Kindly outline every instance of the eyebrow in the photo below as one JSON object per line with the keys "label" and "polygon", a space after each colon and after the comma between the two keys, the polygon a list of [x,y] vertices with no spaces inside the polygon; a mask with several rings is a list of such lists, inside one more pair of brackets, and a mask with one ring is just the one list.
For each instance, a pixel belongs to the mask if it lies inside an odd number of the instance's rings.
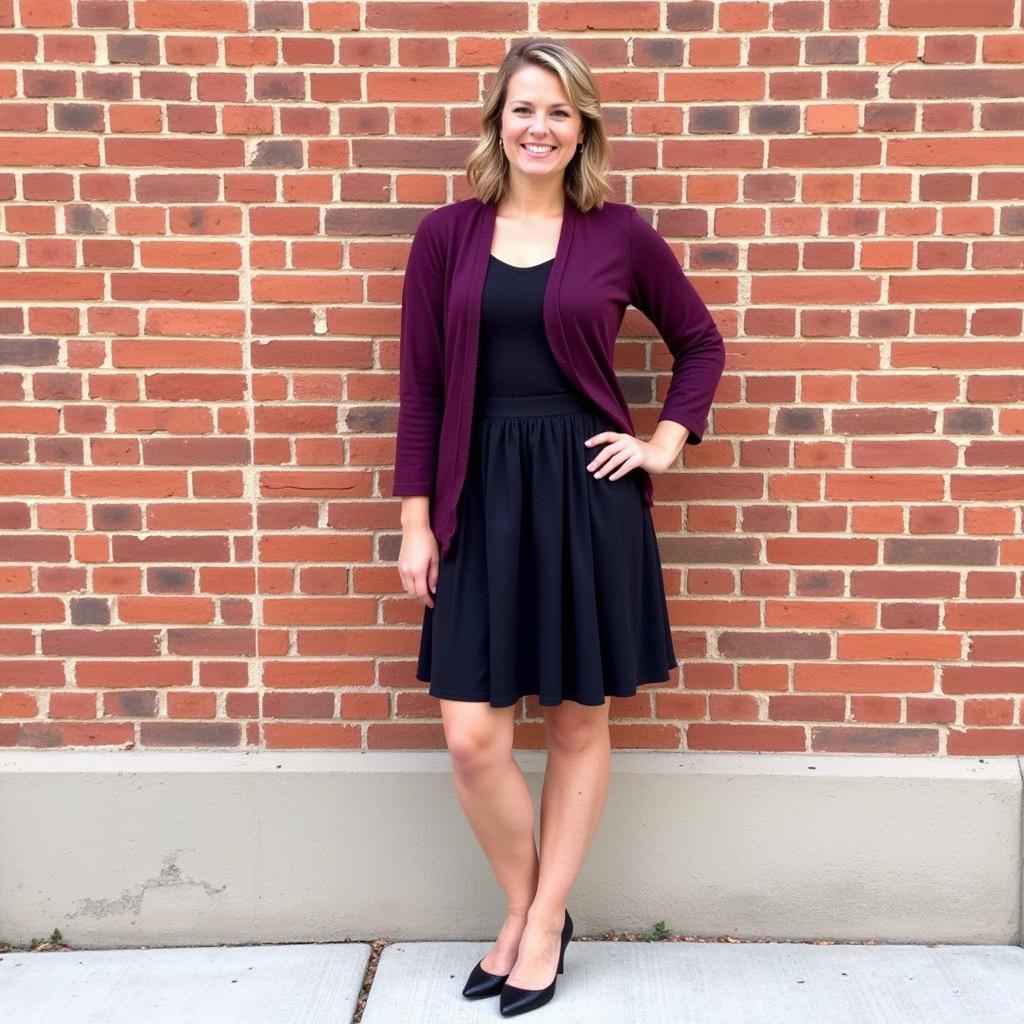
{"label": "eyebrow", "polygon": [[[530,101],[521,99],[514,99],[510,101],[514,104],[518,104],[533,105]],[[552,105],[554,107],[569,107],[571,104],[564,102],[560,102]]]}

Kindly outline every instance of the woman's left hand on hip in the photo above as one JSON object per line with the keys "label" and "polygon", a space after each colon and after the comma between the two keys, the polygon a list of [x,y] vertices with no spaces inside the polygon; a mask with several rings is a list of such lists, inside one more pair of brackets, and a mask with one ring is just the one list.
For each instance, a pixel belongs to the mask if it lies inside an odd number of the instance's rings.
{"label": "woman's left hand on hip", "polygon": [[671,452],[651,442],[642,440],[630,434],[611,431],[603,431],[586,439],[587,447],[592,448],[602,442],[606,442],[586,467],[594,477],[617,480],[635,468],[642,468],[651,474],[663,473],[673,465],[675,458]]}

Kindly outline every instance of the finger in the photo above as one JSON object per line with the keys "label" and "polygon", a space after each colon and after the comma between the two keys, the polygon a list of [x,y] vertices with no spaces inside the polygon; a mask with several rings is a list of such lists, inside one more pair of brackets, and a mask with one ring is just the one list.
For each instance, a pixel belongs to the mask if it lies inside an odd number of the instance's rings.
{"label": "finger", "polygon": [[614,459],[610,460],[606,466],[596,475],[603,478],[608,476],[608,479],[618,479],[625,475],[632,467],[633,457],[629,452],[619,452]]}
{"label": "finger", "polygon": [[616,480],[628,474],[638,463],[632,456],[624,461],[618,472],[612,474],[608,479],[611,480]]}
{"label": "finger", "polygon": [[594,455],[594,457],[587,465],[587,470],[593,470],[600,467],[613,455],[622,449],[617,442],[611,442]]}
{"label": "finger", "polygon": [[615,439],[618,435],[616,432],[606,431],[592,436],[585,440],[585,444],[590,447],[602,441]]}
{"label": "finger", "polygon": [[[618,441],[608,445],[598,453],[588,465],[588,469],[592,468],[598,471],[603,468],[607,472],[607,467],[612,459],[618,457],[630,454],[625,441]],[[594,475],[603,475],[596,471]]]}
{"label": "finger", "polygon": [[616,453],[604,462],[593,474],[596,479],[600,479],[605,477],[615,469],[621,462],[624,455],[621,453]]}

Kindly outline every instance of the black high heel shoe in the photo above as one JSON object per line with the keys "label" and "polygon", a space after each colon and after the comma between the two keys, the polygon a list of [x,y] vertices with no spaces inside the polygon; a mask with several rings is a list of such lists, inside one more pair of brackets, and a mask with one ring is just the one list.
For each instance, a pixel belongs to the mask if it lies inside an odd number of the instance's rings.
{"label": "black high heel shoe", "polygon": [[521,988],[505,983],[500,991],[500,1012],[502,1016],[512,1016],[532,1010],[544,1005],[552,999],[555,991],[558,974],[563,973],[565,952],[573,933],[573,925],[572,920],[566,907],[565,920],[561,935],[561,946],[558,964],[555,976],[547,987],[538,990]]}
{"label": "black high heel shoe", "polygon": [[498,975],[492,974],[482,969],[482,958],[474,967],[469,976],[462,993],[467,999],[478,999],[497,995],[501,992],[503,984],[510,975]]}

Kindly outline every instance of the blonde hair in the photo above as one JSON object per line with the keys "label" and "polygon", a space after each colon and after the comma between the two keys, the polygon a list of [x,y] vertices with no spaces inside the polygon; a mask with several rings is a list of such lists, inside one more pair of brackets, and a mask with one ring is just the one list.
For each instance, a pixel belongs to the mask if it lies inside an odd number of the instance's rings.
{"label": "blonde hair", "polygon": [[513,45],[503,61],[482,107],[480,140],[467,160],[466,174],[479,200],[486,203],[499,201],[508,190],[509,178],[507,158],[499,145],[501,120],[510,76],[525,65],[532,64],[555,73],[559,78],[566,96],[582,116],[584,136],[581,149],[572,157],[564,172],[565,191],[582,213],[600,206],[614,192],[606,176],[610,160],[610,147],[604,125],[596,83],[589,67],[579,56],[558,42],[547,38],[531,38]]}

